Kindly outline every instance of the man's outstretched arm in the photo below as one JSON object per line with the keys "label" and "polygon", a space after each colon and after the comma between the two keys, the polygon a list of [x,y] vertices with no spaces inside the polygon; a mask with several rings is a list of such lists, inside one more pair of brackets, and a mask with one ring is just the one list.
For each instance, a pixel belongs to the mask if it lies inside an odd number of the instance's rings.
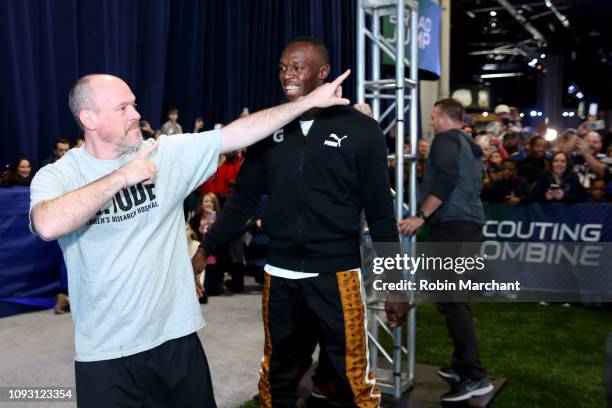
{"label": "man's outstretched arm", "polygon": [[347,105],[351,102],[347,99],[342,97],[341,83],[349,76],[351,70],[347,70],[332,82],[320,86],[312,92],[298,100],[260,111],[234,121],[220,130],[222,135],[222,152],[234,151],[251,145],[268,136],[288,123],[299,117],[303,113],[313,108],[323,108],[335,105]]}

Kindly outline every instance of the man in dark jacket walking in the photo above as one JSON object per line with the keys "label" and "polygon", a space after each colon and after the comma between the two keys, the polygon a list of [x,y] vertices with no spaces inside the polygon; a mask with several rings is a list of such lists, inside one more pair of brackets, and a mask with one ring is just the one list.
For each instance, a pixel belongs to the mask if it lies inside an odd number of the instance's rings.
{"label": "man in dark jacket walking", "polygon": [[[436,133],[426,165],[426,169],[421,187],[421,192],[424,199],[416,216],[403,219],[399,224],[401,232],[406,235],[413,235],[426,221],[430,221],[430,242],[478,242],[482,240],[482,226],[485,220],[483,207],[480,197],[482,189],[482,149],[461,129],[465,110],[458,101],[448,98],[435,103],[432,113],[432,125]],[[483,395],[493,390],[480,361],[476,337],[469,303],[453,302],[440,302],[437,307],[445,316],[448,329],[454,345],[454,350],[451,366],[441,368],[438,374],[452,384],[452,389],[442,396],[442,401],[450,402],[467,400],[474,396]]]}
{"label": "man in dark jacket walking", "polygon": [[[317,331],[320,346],[340,380],[336,386],[336,400],[344,406],[373,407],[379,406],[380,394],[369,371],[365,322],[365,310],[360,271],[360,217],[364,210],[373,242],[399,244],[388,180],[384,137],[377,122],[351,107],[344,109],[313,109],[248,150],[232,193],[193,260],[195,270],[201,270],[205,257],[233,236],[253,213],[262,194],[268,194],[268,203],[262,218],[262,230],[270,237],[263,300],[265,342],[259,386],[261,407],[293,407],[297,399],[297,383],[302,363],[313,352],[311,347],[298,347],[303,338]],[[293,40],[285,49],[279,63],[279,78],[287,100],[292,101],[310,93],[325,81],[330,71],[326,47],[318,40],[307,37]],[[405,313],[406,304],[397,304],[388,315],[396,325]]]}

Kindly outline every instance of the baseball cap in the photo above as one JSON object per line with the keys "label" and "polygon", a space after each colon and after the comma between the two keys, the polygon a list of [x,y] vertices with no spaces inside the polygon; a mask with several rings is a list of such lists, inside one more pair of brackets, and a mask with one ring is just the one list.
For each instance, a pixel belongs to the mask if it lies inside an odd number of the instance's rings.
{"label": "baseball cap", "polygon": [[497,105],[494,110],[495,114],[508,113],[508,114],[510,113],[510,109],[508,105],[502,104],[498,105]]}

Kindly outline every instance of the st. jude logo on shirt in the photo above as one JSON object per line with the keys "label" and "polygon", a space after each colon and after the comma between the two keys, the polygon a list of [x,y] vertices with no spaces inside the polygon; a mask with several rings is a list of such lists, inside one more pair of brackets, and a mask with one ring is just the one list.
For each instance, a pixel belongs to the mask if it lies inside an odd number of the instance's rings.
{"label": "st. jude logo on shirt", "polygon": [[144,185],[140,182],[139,184],[125,188],[117,192],[110,202],[91,219],[88,221],[87,225],[117,223],[131,219],[145,213],[154,208],[158,207],[155,191],[155,184]]}

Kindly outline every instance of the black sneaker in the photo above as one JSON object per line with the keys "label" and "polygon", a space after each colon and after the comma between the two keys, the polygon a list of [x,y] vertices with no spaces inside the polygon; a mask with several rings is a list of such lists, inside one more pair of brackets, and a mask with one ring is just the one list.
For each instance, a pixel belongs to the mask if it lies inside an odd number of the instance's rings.
{"label": "black sneaker", "polygon": [[233,279],[229,280],[226,280],[224,284],[225,286],[230,292],[235,293],[243,293],[244,291],[244,282],[237,282]]}
{"label": "black sneaker", "polygon": [[459,383],[448,392],[442,395],[441,400],[445,402],[454,402],[467,400],[476,396],[481,396],[491,392],[494,388],[487,378],[477,379],[471,379],[467,378]]}
{"label": "black sneaker", "polygon": [[456,384],[460,382],[461,380],[460,375],[453,369],[449,367],[441,367],[437,372],[440,377],[446,381],[452,384]]}
{"label": "black sneaker", "polygon": [[343,405],[337,400],[337,392],[335,384],[332,381],[327,383],[313,385],[312,391],[310,396],[307,401],[307,405],[309,408],[324,407],[339,407]]}

